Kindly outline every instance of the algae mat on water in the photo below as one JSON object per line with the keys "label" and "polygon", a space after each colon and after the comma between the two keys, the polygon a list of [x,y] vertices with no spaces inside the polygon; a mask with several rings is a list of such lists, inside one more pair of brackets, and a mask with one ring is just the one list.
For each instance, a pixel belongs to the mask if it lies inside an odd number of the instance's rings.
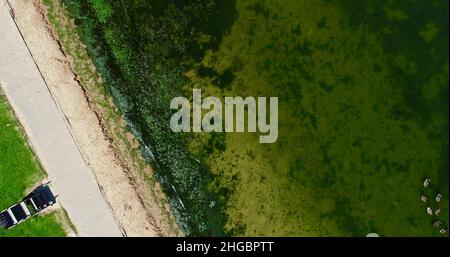
{"label": "algae mat on water", "polygon": [[[256,134],[196,135],[191,138],[190,150],[202,158],[215,176],[209,190],[226,197],[227,232],[236,235],[314,236],[366,235],[372,231],[384,236],[435,236],[441,234],[431,223],[441,218],[444,227],[448,226],[448,198],[439,205],[429,202],[431,208],[441,208],[441,217],[430,217],[426,211],[427,205],[419,200],[422,194],[426,194],[430,202],[438,192],[448,195],[448,1],[302,1],[292,0],[258,1],[236,0],[237,18],[217,51],[208,51],[203,59],[189,74],[193,82],[185,89],[201,88],[205,94],[225,96],[279,96],[279,140],[273,145],[260,145]],[[421,183],[426,176],[432,178],[432,188],[425,190]]]}

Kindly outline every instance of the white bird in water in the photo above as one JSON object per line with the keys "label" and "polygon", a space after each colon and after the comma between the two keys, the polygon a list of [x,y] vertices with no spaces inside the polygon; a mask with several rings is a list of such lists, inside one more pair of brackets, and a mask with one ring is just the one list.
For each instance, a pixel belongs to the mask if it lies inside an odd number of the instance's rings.
{"label": "white bird in water", "polygon": [[439,208],[435,210],[435,215],[438,216],[440,215],[441,210]]}
{"label": "white bird in water", "polygon": [[441,200],[442,195],[438,193],[436,196],[436,200],[435,198],[436,202],[438,202],[438,204]]}
{"label": "white bird in water", "polygon": [[431,179],[428,179],[428,178],[424,180],[423,184],[424,188],[427,188],[429,185],[431,181]]}
{"label": "white bird in water", "polygon": [[422,195],[421,198],[422,201],[426,203],[427,201],[427,197],[424,195]]}
{"label": "white bird in water", "polygon": [[433,224],[433,227],[437,228],[438,227],[442,224],[441,221],[437,220],[439,221],[435,221]]}
{"label": "white bird in water", "polygon": [[427,212],[429,215],[433,215],[433,212],[431,208],[429,207],[427,207]]}

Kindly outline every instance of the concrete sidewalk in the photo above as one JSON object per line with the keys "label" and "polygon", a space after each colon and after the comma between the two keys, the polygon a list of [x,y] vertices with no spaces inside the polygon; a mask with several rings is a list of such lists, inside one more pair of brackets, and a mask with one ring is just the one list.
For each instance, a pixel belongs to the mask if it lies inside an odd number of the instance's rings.
{"label": "concrete sidewalk", "polygon": [[34,150],[52,182],[52,187],[59,196],[58,201],[68,213],[69,217],[76,228],[79,236],[122,236],[120,228],[102,195],[94,177],[82,156],[63,115],[56,104],[28,50],[9,12],[9,7],[5,0],[0,0],[0,83],[17,116],[25,130]]}

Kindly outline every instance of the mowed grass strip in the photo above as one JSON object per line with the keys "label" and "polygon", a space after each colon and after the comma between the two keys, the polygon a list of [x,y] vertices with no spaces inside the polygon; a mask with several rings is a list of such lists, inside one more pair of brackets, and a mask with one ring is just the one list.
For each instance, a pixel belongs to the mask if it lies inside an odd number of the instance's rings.
{"label": "mowed grass strip", "polygon": [[[39,165],[28,145],[23,135],[19,124],[13,115],[4,95],[0,92],[0,211],[20,201],[25,195],[27,189],[31,189],[37,182],[45,178],[45,174]],[[22,223],[10,230],[0,230],[0,237],[5,236],[65,236],[66,234],[61,223],[64,218],[63,212],[59,211],[44,215],[40,214]]]}

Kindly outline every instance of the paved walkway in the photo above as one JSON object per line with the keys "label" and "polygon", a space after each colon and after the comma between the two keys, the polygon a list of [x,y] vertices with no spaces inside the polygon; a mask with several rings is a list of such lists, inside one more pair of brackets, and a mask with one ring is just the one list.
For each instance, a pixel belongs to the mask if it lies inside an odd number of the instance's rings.
{"label": "paved walkway", "polygon": [[85,162],[67,125],[66,120],[53,99],[18,30],[10,14],[8,5],[5,0],[0,0],[0,84],[21,123],[25,130],[34,150],[52,182],[52,187],[59,196],[58,201],[68,213],[69,217],[76,228],[79,236],[122,236],[119,226],[115,220],[99,189],[94,176]]}

